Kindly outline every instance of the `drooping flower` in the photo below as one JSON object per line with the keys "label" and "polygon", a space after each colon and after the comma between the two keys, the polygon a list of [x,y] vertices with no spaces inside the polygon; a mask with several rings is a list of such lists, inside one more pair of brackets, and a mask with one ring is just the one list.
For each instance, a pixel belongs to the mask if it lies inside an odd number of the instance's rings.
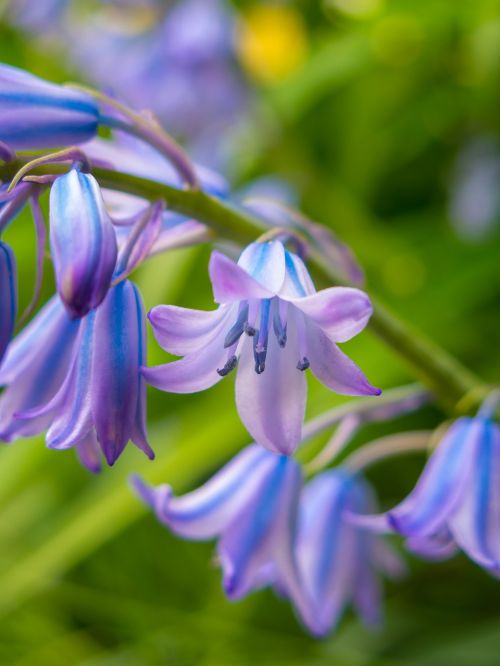
{"label": "drooping flower", "polygon": [[368,295],[357,289],[336,287],[316,292],[304,263],[298,256],[286,249],[280,241],[254,242],[244,250],[237,264],[218,252],[212,254],[209,269],[216,302],[221,304],[217,310],[208,312],[170,306],[157,306],[148,314],[158,342],[165,350],[185,358],[168,364],[143,370],[144,376],[154,386],[168,392],[189,393],[204,390],[214,385],[238,365],[236,384],[236,402],[241,419],[256,441],[276,452],[290,454],[300,442],[305,408],[307,387],[304,372],[308,367],[323,384],[337,393],[349,395],[378,395],[380,391],[370,385],[358,367],[335,344],[349,340],[366,326],[372,310]]}
{"label": "drooping flower", "polygon": [[481,566],[496,573],[500,573],[500,427],[490,418],[480,413],[477,417],[463,417],[453,423],[431,456],[414,489],[404,501],[384,515],[360,517],[358,523],[378,530],[395,531],[407,537],[410,550],[431,558],[448,556],[454,552],[457,546]]}
{"label": "drooping flower", "polygon": [[97,134],[99,118],[98,106],[91,97],[81,92],[47,82],[27,72],[4,64],[0,64],[0,140],[14,150],[55,148],[79,144],[89,140]]}
{"label": "drooping flower", "polygon": [[305,486],[301,499],[297,558],[304,587],[312,601],[312,610],[309,628],[315,635],[323,636],[335,629],[347,605],[352,604],[367,625],[378,624],[380,619],[381,593],[379,578],[380,572],[395,578],[404,572],[402,563],[394,552],[377,536],[349,522],[346,515],[352,511],[364,511],[373,509],[373,499],[371,489],[363,480],[344,471],[336,469],[321,473]]}
{"label": "drooping flower", "polygon": [[218,539],[217,552],[223,571],[223,586],[228,598],[239,599],[252,591],[270,585],[274,586],[293,601],[303,619],[307,620],[310,611],[309,602],[301,584],[294,552],[298,504],[302,481],[301,469],[293,459],[273,454],[256,444],[245,448],[199,489],[180,497],[174,497],[169,486],[150,487],[136,477],[133,484],[141,497],[154,511],[158,519],[177,535],[192,540]]}
{"label": "drooping flower", "polygon": [[47,404],[17,415],[28,423],[43,416],[49,423],[46,441],[49,448],[60,449],[77,447],[82,459],[95,458],[97,454],[97,443],[109,465],[114,464],[130,439],[150,457],[154,455],[147,441],[145,418],[146,414],[146,388],[139,369],[145,358],[145,337],[143,304],[138,290],[128,279],[111,288],[101,305],[81,320],[74,355],[64,381],[55,395]]}
{"label": "drooping flower", "polygon": [[0,369],[0,385],[5,387],[0,397],[0,439],[9,442],[21,437],[29,437],[46,429],[51,419],[46,415],[27,421],[17,419],[15,414],[29,410],[51,400],[61,385],[69,366],[72,351],[78,330],[78,323],[70,320],[58,297],[54,296],[40,311],[35,317],[14,339],[10,345]]}
{"label": "drooping flower", "polygon": [[17,287],[15,258],[13,253],[9,246],[0,240],[0,364],[13,335],[17,311]]}
{"label": "drooping flower", "polygon": [[105,208],[98,183],[92,175],[83,173],[74,167],[66,174],[56,179],[50,191],[50,241],[58,291],[71,316],[76,318],[84,316],[89,310],[98,306],[104,298],[109,288],[117,260],[117,242],[112,222]]}

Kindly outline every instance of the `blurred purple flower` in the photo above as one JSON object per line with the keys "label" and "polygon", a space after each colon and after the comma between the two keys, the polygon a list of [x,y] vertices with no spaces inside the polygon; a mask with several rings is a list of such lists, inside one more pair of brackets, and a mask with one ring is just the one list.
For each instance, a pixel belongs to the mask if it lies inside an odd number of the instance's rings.
{"label": "blurred purple flower", "polygon": [[453,554],[458,545],[472,560],[498,575],[500,570],[500,427],[490,419],[480,415],[474,418],[463,417],[453,423],[431,456],[415,488],[401,504],[383,515],[362,517],[356,522],[375,529],[396,531],[407,537],[410,550],[427,557],[438,558]]}
{"label": "blurred purple flower", "polygon": [[70,0],[35,0],[11,0],[8,7],[8,14],[11,21],[16,25],[26,30],[37,33],[40,31],[54,31],[67,10]]}
{"label": "blurred purple flower", "polygon": [[58,292],[71,317],[78,318],[83,316],[102,302],[109,288],[117,260],[117,243],[114,229],[110,218],[105,208],[98,183],[92,175],[83,173],[73,167],[71,171],[55,180],[50,193],[50,241]]}
{"label": "blurred purple flower", "polygon": [[307,386],[303,370],[309,368],[324,385],[338,393],[348,395],[378,395],[381,391],[370,385],[358,367],[335,344],[349,340],[366,326],[372,311],[370,300],[365,293],[357,289],[336,287],[316,292],[304,263],[298,256],[286,250],[280,241],[253,243],[244,250],[237,264],[218,252],[212,254],[209,269],[216,302],[221,304],[217,311],[206,312],[171,306],[157,306],[149,315],[157,341],[166,351],[185,358],[168,364],[142,370],[149,384],[167,392],[188,393],[204,390],[214,385],[239,364],[236,383],[236,402],[241,419],[254,438],[274,452],[291,454],[300,441],[306,401]]}
{"label": "blurred purple flower", "polygon": [[338,469],[322,473],[306,485],[301,498],[297,557],[303,584],[313,604],[309,629],[316,635],[323,636],[335,629],[347,605],[352,603],[363,620],[368,625],[379,624],[380,618],[381,591],[377,574],[384,573],[393,578],[399,577],[404,571],[402,562],[380,537],[350,523],[346,517],[349,512],[362,512],[375,508],[371,489],[363,480]]}
{"label": "blurred purple flower", "polygon": [[158,519],[176,534],[191,540],[218,539],[217,552],[223,571],[223,585],[228,598],[238,599],[255,590],[271,584],[293,601],[302,617],[306,621],[311,607],[301,585],[294,551],[299,493],[302,485],[302,475],[299,465],[292,459],[270,453],[255,443],[243,450],[202,487],[181,497],[175,497],[167,484],[153,489],[137,478],[133,478],[134,486],[141,497],[155,512]]}
{"label": "blurred purple flower", "polygon": [[467,241],[480,241],[485,239],[494,227],[500,220],[500,195],[498,189],[498,183],[500,179],[500,144],[497,137],[482,137],[466,145],[459,155],[451,182],[450,195],[450,218],[458,234]]}
{"label": "blurred purple flower", "polygon": [[47,82],[20,69],[0,64],[0,141],[15,150],[53,148],[78,144],[89,140],[97,134],[99,111],[94,100],[86,94]]}
{"label": "blurred purple flower", "polygon": [[244,111],[246,91],[235,61],[233,43],[234,23],[229,7],[222,0],[181,0],[172,7],[134,8],[130,14],[125,10],[110,16],[102,13],[90,18],[84,26],[79,22],[69,27],[72,51],[77,62],[95,83],[107,89],[111,86],[112,92],[137,109],[148,109],[157,114],[168,131],[192,143],[190,153],[197,155],[196,145],[203,146],[203,157],[213,159],[221,134],[227,133],[228,124],[235,123]]}
{"label": "blurred purple flower", "polygon": [[147,441],[145,420],[146,412],[146,387],[138,369],[145,360],[145,338],[143,304],[138,289],[130,281],[124,281],[111,288],[101,305],[81,320],[74,354],[64,381],[54,397],[45,404],[17,415],[28,423],[41,417],[47,418],[50,424],[46,439],[49,448],[64,449],[76,446],[84,461],[96,453],[96,441],[109,465],[114,464],[130,439],[150,457],[154,455]]}
{"label": "blurred purple flower", "polygon": [[58,297],[54,296],[40,311],[35,317],[14,339],[10,345],[0,369],[0,385],[6,387],[0,397],[0,439],[9,442],[21,437],[27,437],[39,433],[48,427],[51,419],[45,415],[29,421],[22,421],[15,418],[17,413],[26,411],[51,400],[61,385],[69,367],[71,354],[78,331],[78,323],[70,320]]}
{"label": "blurred purple flower", "polygon": [[13,335],[15,325],[17,310],[17,281],[15,257],[10,247],[0,240],[0,364],[2,360]]}

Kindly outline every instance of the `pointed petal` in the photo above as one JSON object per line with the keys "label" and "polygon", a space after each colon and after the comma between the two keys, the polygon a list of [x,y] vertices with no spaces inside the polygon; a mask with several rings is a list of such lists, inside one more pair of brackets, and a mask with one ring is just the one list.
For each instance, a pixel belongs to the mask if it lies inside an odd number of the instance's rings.
{"label": "pointed petal", "polygon": [[273,461],[268,452],[255,444],[245,448],[199,489],[179,497],[173,497],[168,486],[150,487],[140,481],[134,480],[134,487],[144,501],[153,508],[159,520],[166,525],[175,533],[188,539],[199,540],[209,539],[219,535],[251,499]]}
{"label": "pointed petal", "polygon": [[253,298],[257,299],[270,298],[275,294],[260,283],[250,275],[246,271],[224,255],[214,250],[211,256],[209,264],[209,273],[213,288],[214,298],[215,302],[220,303],[229,303]]}
{"label": "pointed petal", "polygon": [[136,288],[130,281],[124,281],[112,288],[101,305],[96,311],[94,341],[92,360],[91,409],[97,437],[108,464],[112,465],[120,455],[130,438],[133,424],[136,418],[139,398],[140,361],[143,357],[143,340],[141,334],[144,314],[141,301]]}
{"label": "pointed petal", "polygon": [[372,313],[372,307],[369,297],[363,292],[357,289],[342,287],[333,287],[302,298],[288,299],[303,312],[305,316],[318,325],[332,342],[345,342],[359,333],[365,328]]}
{"label": "pointed petal", "polygon": [[288,455],[292,453],[300,442],[306,402],[307,388],[305,374],[296,368],[299,355],[296,326],[290,320],[288,328],[288,340],[285,349],[280,347],[274,335],[269,337],[268,348],[265,371],[260,374],[256,374],[252,345],[250,340],[244,340],[236,380],[236,402],[239,415],[248,431],[256,441],[272,451]]}
{"label": "pointed petal", "polygon": [[477,438],[482,429],[481,424],[472,419],[462,418],[453,424],[427,463],[415,488],[403,502],[387,514],[393,529],[407,536],[431,536],[440,530],[451,516],[464,495],[473,464],[478,442]]}
{"label": "pointed petal", "polygon": [[321,474],[307,485],[302,495],[299,537],[297,545],[298,558],[304,582],[313,601],[313,611],[309,628],[315,635],[325,635],[336,626],[347,604],[352,599],[355,581],[358,542],[356,529],[343,519],[344,511],[348,508],[353,488],[353,478],[333,470]]}
{"label": "pointed petal", "polygon": [[280,241],[269,241],[267,242],[255,242],[246,247],[240,256],[238,261],[238,265],[255,280],[273,294],[277,294],[280,290],[283,284],[285,277],[285,251],[283,245]]}
{"label": "pointed petal", "polygon": [[216,311],[203,311],[167,305],[158,305],[149,312],[148,317],[152,325],[155,338],[163,349],[173,354],[181,356],[201,350],[209,342],[218,331],[221,336],[224,332],[224,326],[231,327],[230,314],[234,309],[229,306],[220,306]]}
{"label": "pointed petal", "polygon": [[224,572],[224,588],[227,595],[233,599],[240,598],[269,581],[270,572],[274,570],[279,579],[280,587],[287,593],[296,593],[299,587],[298,578],[298,571],[293,558],[293,547],[297,514],[297,502],[302,482],[300,466],[292,459],[266,453],[267,466],[265,472],[260,474],[260,483],[254,489],[253,494],[234,516],[230,524],[228,524],[218,545],[218,552]]}
{"label": "pointed petal", "polygon": [[307,326],[307,357],[310,362],[311,371],[323,384],[338,394],[355,396],[372,395],[380,395],[381,391],[370,384],[360,369],[333,343],[329,339],[318,326],[308,321]]}
{"label": "pointed petal", "polygon": [[32,417],[43,414],[51,414],[53,418],[45,439],[49,448],[64,449],[71,447],[81,439],[87,436],[92,424],[90,406],[92,342],[93,338],[95,321],[94,312],[91,312],[81,323],[72,363],[65,380],[60,389],[50,402],[38,410],[32,410]]}
{"label": "pointed petal", "polygon": [[14,419],[14,415],[50,401],[61,385],[68,370],[71,354],[78,331],[78,323],[70,321],[57,296],[47,303],[44,307],[13,341],[9,347],[0,372],[0,382],[7,386],[0,397],[0,438],[5,441],[11,441],[19,437],[27,437],[41,432],[47,428],[51,420],[50,416],[43,416],[26,421]]}
{"label": "pointed petal", "polygon": [[474,423],[474,432],[475,444],[470,444],[475,454],[469,463],[473,472],[466,477],[462,497],[448,523],[453,536],[460,547],[473,559],[483,566],[500,569],[500,427],[490,420],[475,418]]}
{"label": "pointed petal", "polygon": [[217,368],[222,368],[226,362],[227,351],[224,347],[225,325],[223,320],[213,331],[204,338],[204,347],[197,351],[186,355],[183,359],[151,368],[142,367],[142,374],[149,384],[163,391],[174,393],[191,393],[201,391],[211,387],[221,380],[222,376],[217,372]]}
{"label": "pointed petal", "polygon": [[138,342],[138,396],[136,413],[131,432],[130,438],[135,445],[140,449],[152,460],[155,456],[153,451],[149,445],[147,431],[147,392],[146,382],[139,369],[146,363],[146,329],[145,324],[144,309],[141,296],[139,291],[134,285],[134,292],[136,305],[138,324],[138,333],[139,337]]}

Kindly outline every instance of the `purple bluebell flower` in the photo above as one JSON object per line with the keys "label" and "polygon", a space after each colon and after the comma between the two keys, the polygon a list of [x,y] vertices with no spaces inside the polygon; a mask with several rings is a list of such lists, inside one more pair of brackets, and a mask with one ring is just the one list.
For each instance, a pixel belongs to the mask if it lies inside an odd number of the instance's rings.
{"label": "purple bluebell flower", "polygon": [[0,370],[0,385],[5,387],[0,397],[0,439],[9,442],[21,437],[29,437],[42,431],[48,427],[50,420],[46,415],[27,421],[17,419],[15,414],[29,410],[51,400],[61,385],[68,370],[72,351],[78,330],[78,322],[71,321],[58,297],[54,296],[39,312],[29,324],[17,335],[9,346]]}
{"label": "purple bluebell flower", "polygon": [[73,168],[66,174],[56,179],[50,191],[50,241],[58,291],[71,316],[75,318],[84,316],[89,310],[98,306],[104,298],[109,288],[117,260],[117,242],[112,222],[105,208],[98,183],[93,176]]}
{"label": "purple bluebell flower", "polygon": [[378,624],[380,620],[381,594],[379,574],[383,573],[393,578],[399,577],[405,570],[399,558],[380,537],[350,523],[348,517],[350,512],[373,510],[374,498],[371,489],[364,480],[340,469],[323,472],[306,485],[301,497],[297,555],[303,584],[313,604],[309,629],[316,635],[322,636],[335,629],[347,605],[352,603],[366,625]]}
{"label": "purple bluebell flower", "polygon": [[303,618],[308,619],[310,604],[301,584],[294,552],[299,493],[302,485],[302,474],[299,466],[293,459],[273,454],[254,444],[245,448],[200,488],[181,497],[175,497],[167,484],[153,489],[136,477],[133,484],[141,497],[154,511],[158,519],[177,535],[192,540],[218,539],[217,552],[223,571],[223,586],[228,598],[239,599],[253,590],[272,584],[292,600]]}
{"label": "purple bluebell flower", "polygon": [[407,537],[409,549],[427,557],[438,558],[453,554],[457,546],[481,566],[495,573],[500,573],[500,427],[488,417],[479,414],[475,417],[463,417],[453,423],[431,456],[414,489],[404,501],[384,515],[360,517],[359,524],[381,530],[392,530]]}
{"label": "purple bluebell flower", "polygon": [[17,310],[17,286],[15,257],[10,247],[0,240],[0,364],[2,360],[13,335],[15,325]]}
{"label": "purple bluebell flower", "polygon": [[47,82],[27,72],[0,63],[0,140],[14,150],[54,148],[78,144],[89,140],[97,134],[99,114],[98,106],[91,97],[81,92]]}
{"label": "purple bluebell flower", "polygon": [[149,384],[167,392],[188,393],[204,390],[214,385],[238,365],[236,384],[236,403],[241,418],[254,439],[274,452],[290,454],[300,442],[305,408],[307,387],[304,371],[310,367],[314,375],[327,387],[338,393],[348,395],[378,395],[381,391],[371,386],[360,370],[336,345],[353,337],[366,326],[372,311],[369,296],[357,289],[336,287],[317,292],[302,260],[277,241],[253,243],[244,250],[237,264],[218,252],[212,254],[209,270],[216,302],[221,304],[217,310],[208,312],[170,306],[156,306],[149,315],[157,341],[165,350],[185,358],[168,364],[142,370]]}
{"label": "purple bluebell flower", "polygon": [[145,418],[146,414],[146,387],[139,370],[145,359],[145,338],[144,315],[141,297],[137,287],[127,280],[111,288],[101,305],[81,320],[72,361],[62,385],[50,401],[34,409],[18,414],[18,418],[26,419],[27,423],[42,416],[49,418],[49,425],[46,440],[49,448],[62,449],[77,447],[81,457],[96,451],[96,440],[109,466],[115,463],[130,439],[152,459],[154,455],[147,441]]}

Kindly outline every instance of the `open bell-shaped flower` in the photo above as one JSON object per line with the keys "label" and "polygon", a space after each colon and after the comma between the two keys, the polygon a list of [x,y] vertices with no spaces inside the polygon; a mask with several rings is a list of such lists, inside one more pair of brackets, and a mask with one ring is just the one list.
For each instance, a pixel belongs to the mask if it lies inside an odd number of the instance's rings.
{"label": "open bell-shaped flower", "polygon": [[441,558],[454,553],[457,546],[481,566],[500,575],[500,427],[490,418],[480,413],[477,417],[461,417],[452,424],[430,457],[414,489],[405,500],[385,514],[372,516],[360,516],[356,523],[381,531],[394,531],[406,536],[409,549],[421,555],[432,558]]}
{"label": "open bell-shaped flower", "polygon": [[80,321],[78,336],[72,360],[64,381],[55,396],[47,403],[17,416],[29,422],[42,416],[48,419],[49,425],[46,440],[49,448],[62,449],[76,447],[82,460],[92,469],[97,467],[96,459],[100,448],[109,466],[114,463],[130,440],[150,457],[154,455],[147,441],[145,418],[146,414],[146,386],[139,369],[145,358],[145,334],[143,304],[137,287],[127,280],[111,288],[102,304]]}
{"label": "open bell-shaped flower", "polygon": [[33,319],[14,339],[9,346],[0,370],[0,385],[5,387],[0,397],[0,439],[9,442],[21,437],[28,437],[47,429],[51,419],[45,414],[28,421],[16,419],[17,413],[26,411],[51,400],[61,385],[68,370],[71,355],[78,331],[78,322],[70,320],[58,296],[54,296],[39,312]]}
{"label": "open bell-shaped flower", "polygon": [[0,141],[17,150],[30,150],[63,147],[82,143],[96,136],[99,120],[99,109],[93,98],[82,92],[50,83],[20,69],[3,64],[0,64]]}
{"label": "open bell-shaped flower", "polygon": [[321,473],[305,486],[300,503],[299,534],[297,544],[297,557],[304,587],[312,601],[312,610],[308,627],[316,635],[324,636],[336,627],[347,605],[352,604],[367,625],[378,624],[380,618],[381,594],[379,574],[383,573],[395,579],[405,571],[402,562],[381,538],[349,522],[348,513],[373,509],[373,498],[371,490],[364,480],[345,471],[336,469]]}
{"label": "open bell-shaped flower", "polygon": [[357,366],[335,344],[345,342],[364,329],[373,309],[368,296],[358,289],[335,287],[316,292],[303,261],[277,240],[253,243],[244,250],[237,264],[218,252],[212,254],[209,267],[215,301],[221,304],[217,310],[208,312],[170,306],[156,306],[149,315],[157,341],[167,351],[185,358],[168,364],[142,370],[149,383],[162,390],[175,393],[197,392],[211,387],[238,365],[236,384],[236,402],[240,417],[254,439],[274,452],[291,454],[300,441],[305,408],[307,387],[304,372],[307,368],[327,387],[338,393],[348,395],[379,395],[380,391],[371,385]]}
{"label": "open bell-shaped flower", "polygon": [[151,488],[136,477],[133,484],[141,497],[154,511],[158,519],[177,535],[192,540],[218,539],[217,552],[223,571],[223,586],[228,598],[238,599],[252,591],[271,584],[293,601],[304,621],[308,619],[309,601],[301,586],[294,550],[299,496],[302,484],[302,475],[299,465],[291,458],[270,453],[256,443],[245,448],[199,489],[176,498],[168,485]]}
{"label": "open bell-shaped flower", "polygon": [[56,179],[50,191],[50,243],[58,291],[71,316],[76,318],[81,317],[101,303],[108,291],[116,264],[117,254],[117,242],[112,222],[105,208],[98,183],[93,176],[74,168],[66,174]]}
{"label": "open bell-shaped flower", "polygon": [[17,286],[15,257],[9,246],[0,240],[0,364],[2,360],[13,335],[17,311]]}

